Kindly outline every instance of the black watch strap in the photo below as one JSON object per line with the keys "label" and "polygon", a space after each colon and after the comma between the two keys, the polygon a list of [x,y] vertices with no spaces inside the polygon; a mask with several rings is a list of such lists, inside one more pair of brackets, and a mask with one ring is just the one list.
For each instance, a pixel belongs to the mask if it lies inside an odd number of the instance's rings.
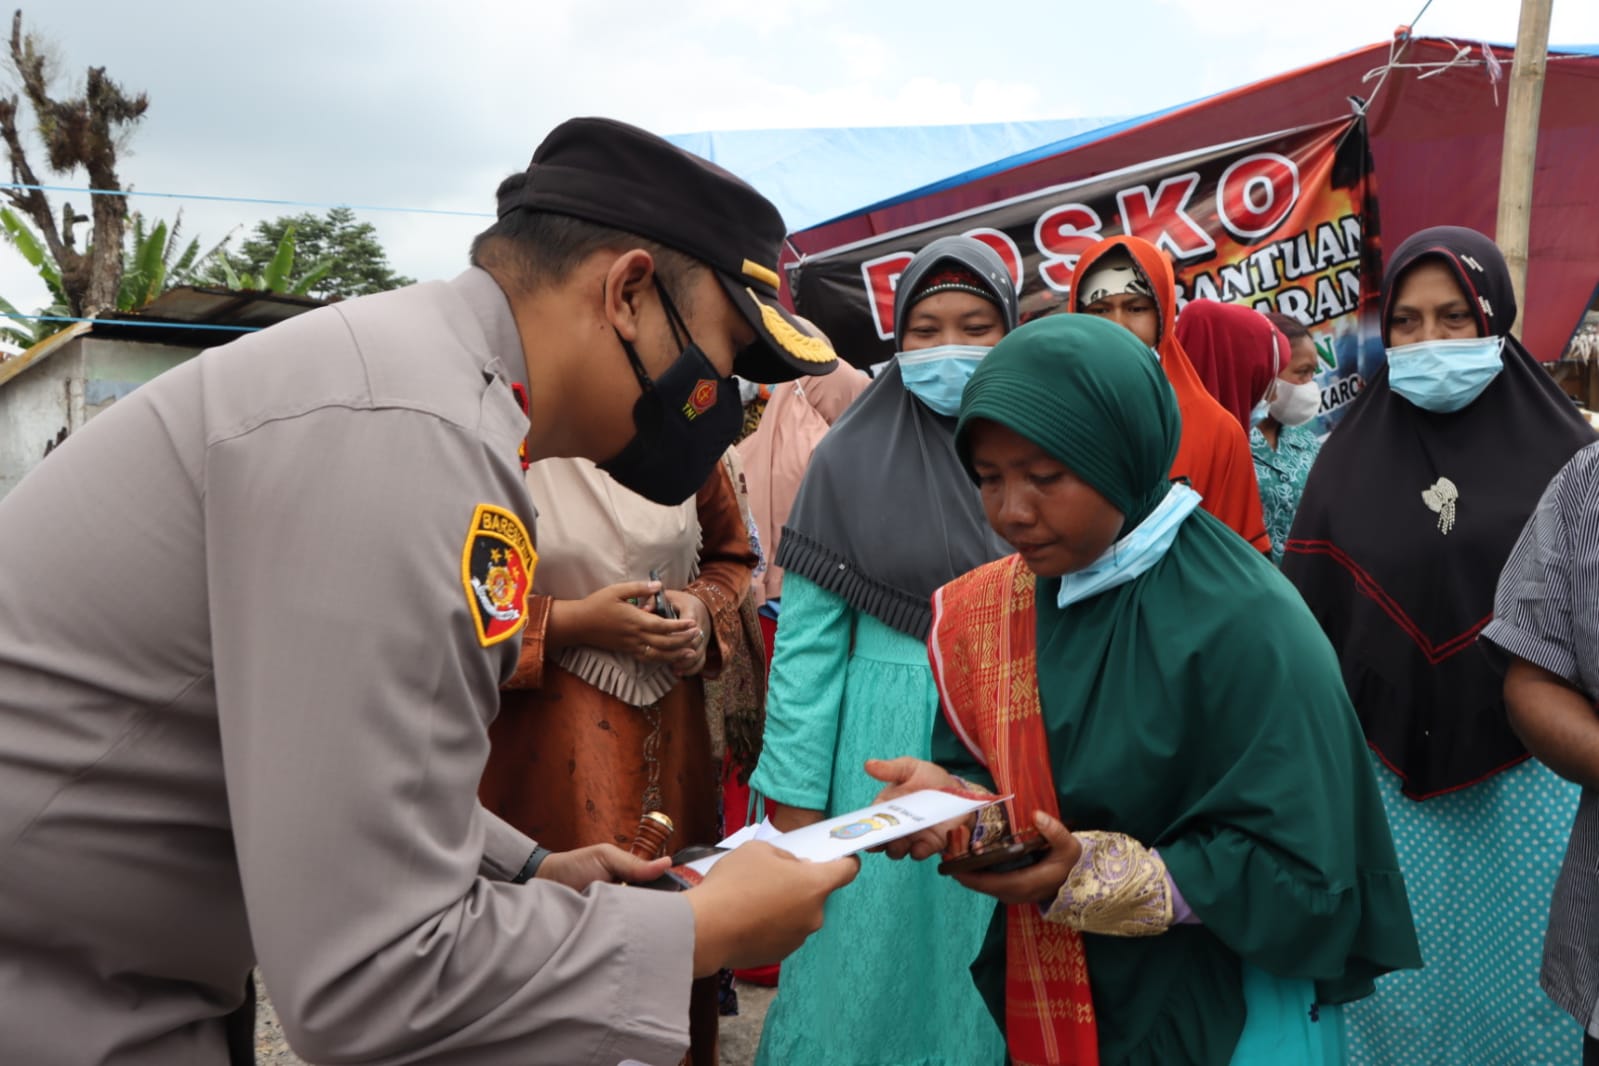
{"label": "black watch strap", "polygon": [[511,883],[516,884],[526,883],[535,877],[539,868],[548,856],[553,853],[549,849],[536,845],[525,864],[513,879]]}

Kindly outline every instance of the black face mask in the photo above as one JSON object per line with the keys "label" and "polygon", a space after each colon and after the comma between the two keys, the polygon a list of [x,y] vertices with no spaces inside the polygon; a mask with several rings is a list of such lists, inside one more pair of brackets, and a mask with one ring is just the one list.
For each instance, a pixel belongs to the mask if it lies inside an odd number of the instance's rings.
{"label": "black face mask", "polygon": [[681,347],[681,356],[655,381],[648,376],[633,344],[617,334],[643,391],[632,412],[636,433],[620,453],[597,466],[624,487],[656,503],[669,506],[678,505],[697,494],[742,427],[743,411],[737,385],[723,377],[694,341],[658,278],[656,283],[674,338]]}

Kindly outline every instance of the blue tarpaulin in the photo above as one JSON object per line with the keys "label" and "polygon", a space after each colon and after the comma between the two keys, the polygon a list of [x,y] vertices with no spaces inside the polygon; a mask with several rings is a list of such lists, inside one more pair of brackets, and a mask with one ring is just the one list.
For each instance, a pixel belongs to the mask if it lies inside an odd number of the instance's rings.
{"label": "blue tarpaulin", "polygon": [[[670,142],[713,161],[749,182],[777,205],[792,233],[845,216],[921,196],[1070,150],[1199,102],[1191,101],[1144,115],[956,125],[783,129],[698,132],[668,136]],[[1599,56],[1599,44],[1551,46],[1550,56]],[[1491,45],[1506,62],[1506,78],[1513,45],[1498,43]]]}
{"label": "blue tarpaulin", "polygon": [[972,170],[985,170],[1001,160],[1012,166],[1015,156],[1058,151],[1060,145],[1119,124],[1115,118],[1073,118],[1024,122],[925,126],[758,130],[690,133],[671,136],[667,140],[714,162],[746,180],[776,204],[791,232],[802,230],[878,202],[937,182],[969,180]]}

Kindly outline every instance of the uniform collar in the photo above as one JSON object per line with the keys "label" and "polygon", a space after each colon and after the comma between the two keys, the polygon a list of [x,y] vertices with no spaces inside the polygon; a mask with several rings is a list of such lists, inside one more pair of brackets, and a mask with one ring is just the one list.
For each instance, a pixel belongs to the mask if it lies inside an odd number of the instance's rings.
{"label": "uniform collar", "polygon": [[[516,323],[507,296],[490,274],[481,268],[471,267],[448,283],[461,298],[478,322],[488,347],[489,358],[484,371],[496,376],[508,386],[524,416],[530,420],[528,376],[524,353]],[[524,472],[531,463],[525,435],[518,446],[518,458]]]}
{"label": "uniform collar", "polygon": [[498,373],[508,385],[517,385],[527,396],[528,380],[525,358],[515,320],[507,297],[491,274],[478,267],[471,267],[449,282],[473,313],[482,328],[492,357],[488,369]]}

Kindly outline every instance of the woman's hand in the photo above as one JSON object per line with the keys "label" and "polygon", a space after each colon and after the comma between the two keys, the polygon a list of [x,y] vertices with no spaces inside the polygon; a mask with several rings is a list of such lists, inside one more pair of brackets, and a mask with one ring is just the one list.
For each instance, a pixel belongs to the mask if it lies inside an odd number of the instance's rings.
{"label": "woman's hand", "polygon": [[789,806],[767,799],[766,804],[767,818],[778,831],[787,833],[824,820],[824,812],[820,810]]}
{"label": "woman's hand", "polygon": [[1038,862],[1022,869],[1005,873],[977,872],[954,875],[955,879],[967,888],[993,897],[1007,904],[1044,904],[1053,900],[1082,855],[1082,843],[1059,821],[1039,810],[1034,815],[1034,824],[1051,846]]}
{"label": "woman's hand", "polygon": [[711,615],[708,607],[699,597],[682,590],[666,590],[664,596],[681,620],[691,620],[695,627],[693,632],[694,642],[686,650],[678,652],[672,662],[673,671],[680,677],[693,676],[703,670],[710,641],[713,633]]}
{"label": "woman's hand", "polygon": [[[882,803],[920,790],[960,788],[961,782],[956,777],[934,763],[910,757],[902,757],[890,760],[867,760],[865,770],[872,777],[886,784],[873,803]],[[970,823],[971,815],[966,815],[885,844],[882,849],[891,859],[901,859],[908,855],[919,862],[943,851],[947,845],[949,833]]]}
{"label": "woman's hand", "polygon": [[959,779],[943,768],[929,761],[906,756],[889,760],[871,759],[866,761],[865,768],[867,774],[885,784],[873,803],[882,803],[910,793],[927,789],[957,789],[961,787]]}
{"label": "woman's hand", "polygon": [[557,650],[577,646],[593,647],[629,655],[643,662],[674,663],[686,652],[694,652],[698,624],[691,618],[668,619],[657,616],[652,609],[653,598],[660,589],[660,582],[626,582],[606,587],[580,600],[556,600],[552,605],[547,628],[546,645]]}

